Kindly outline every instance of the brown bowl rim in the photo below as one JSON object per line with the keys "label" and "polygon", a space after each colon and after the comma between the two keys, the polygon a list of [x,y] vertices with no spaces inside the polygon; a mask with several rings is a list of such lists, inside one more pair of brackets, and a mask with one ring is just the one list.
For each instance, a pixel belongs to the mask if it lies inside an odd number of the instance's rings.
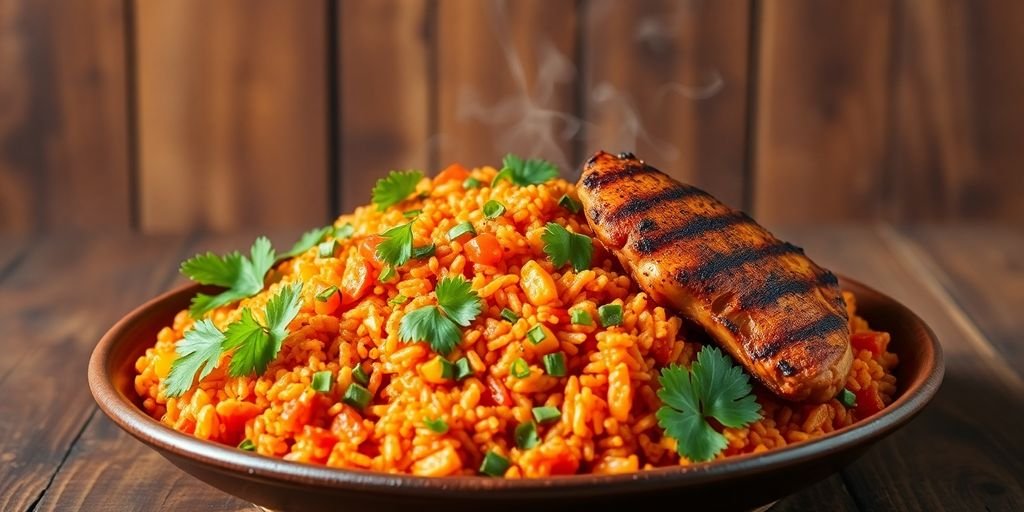
{"label": "brown bowl rim", "polygon": [[814,439],[762,453],[736,456],[727,459],[685,466],[666,467],[619,475],[595,475],[591,474],[525,479],[507,479],[476,476],[430,477],[328,467],[268,457],[192,437],[174,430],[153,419],[116,388],[108,377],[116,367],[112,360],[114,348],[124,342],[125,333],[148,318],[149,312],[165,301],[182,300],[182,296],[193,296],[201,287],[192,283],[169,291],[141,305],[123,317],[100,340],[89,359],[88,378],[90,389],[101,410],[124,430],[142,442],[163,452],[179,456],[246,479],[267,479],[295,485],[417,496],[438,496],[455,491],[480,499],[499,498],[523,492],[541,491],[549,497],[586,490],[591,493],[612,494],[626,487],[635,492],[685,486],[694,486],[785,469],[789,466],[854,448],[873,439],[880,439],[906,423],[922,410],[937,392],[944,374],[942,348],[934,333],[920,318],[901,303],[853,279],[840,276],[844,289],[851,290],[858,297],[874,294],[876,301],[894,304],[903,320],[915,323],[927,336],[923,366],[926,377],[910,384],[892,404],[872,417]]}

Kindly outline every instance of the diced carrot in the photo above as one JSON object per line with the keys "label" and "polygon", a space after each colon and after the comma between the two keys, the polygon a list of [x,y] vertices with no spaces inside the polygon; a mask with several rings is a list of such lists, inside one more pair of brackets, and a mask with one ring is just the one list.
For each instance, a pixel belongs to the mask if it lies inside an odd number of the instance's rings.
{"label": "diced carrot", "polygon": [[377,235],[371,235],[364,238],[359,242],[358,247],[360,254],[367,260],[376,260],[376,252],[377,246],[385,239],[381,236]]}
{"label": "diced carrot", "polygon": [[361,255],[351,254],[347,260],[345,269],[343,273],[340,287],[341,293],[341,304],[346,306],[352,304],[362,297],[371,286],[370,274],[372,269],[365,259]]}
{"label": "diced carrot", "polygon": [[342,439],[345,439],[354,444],[358,444],[369,437],[369,432],[363,422],[361,415],[352,407],[345,405],[332,422],[330,429],[333,434]]}
{"label": "diced carrot", "polygon": [[493,234],[487,233],[481,233],[466,243],[465,247],[467,256],[469,260],[475,263],[492,266],[501,261],[503,257],[503,252],[500,244],[498,240]]}
{"label": "diced carrot", "polygon": [[433,180],[435,185],[440,185],[449,181],[458,181],[460,183],[469,177],[469,171],[463,166],[457,163],[453,163],[436,175]]}
{"label": "diced carrot", "polygon": [[538,306],[547,304],[557,298],[557,291],[554,280],[550,274],[546,271],[535,261],[531,260],[524,265],[521,270],[521,286],[528,300],[534,305]]}
{"label": "diced carrot", "polygon": [[544,334],[544,338],[535,344],[529,337],[521,343],[525,352],[533,357],[538,357],[559,350],[560,344],[553,332],[546,326],[542,324],[538,324],[540,331]]}
{"label": "diced carrot", "polygon": [[450,475],[461,469],[462,463],[458,454],[452,446],[446,446],[446,447],[415,462],[412,467],[412,472],[417,475],[424,476],[432,476],[437,477]]}

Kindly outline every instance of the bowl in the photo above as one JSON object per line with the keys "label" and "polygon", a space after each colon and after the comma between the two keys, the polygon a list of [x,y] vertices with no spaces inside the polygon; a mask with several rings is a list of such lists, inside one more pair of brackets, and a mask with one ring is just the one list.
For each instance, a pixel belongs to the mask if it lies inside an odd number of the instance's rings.
{"label": "bowl", "polygon": [[331,468],[271,458],[202,440],[178,432],[149,417],[141,408],[133,387],[135,360],[153,343],[157,335],[201,288],[193,284],[164,294],[129,313],[105,334],[92,353],[88,373],[90,389],[101,409],[125,431],[157,451],[181,469],[208,484],[260,506],[275,510],[349,509],[354,510],[426,509],[463,510],[537,510],[616,506],[629,507],[652,506],[667,502],[711,509],[749,509],[767,504],[831,475],[918,414],[938,390],[943,374],[942,350],[937,338],[925,323],[902,304],[854,280],[841,277],[842,287],[855,293],[859,312],[874,328],[892,333],[890,349],[899,355],[897,395],[891,405],[867,419],[815,439],[776,450],[683,467],[662,468],[625,475],[582,475],[516,480],[466,476],[434,478]]}

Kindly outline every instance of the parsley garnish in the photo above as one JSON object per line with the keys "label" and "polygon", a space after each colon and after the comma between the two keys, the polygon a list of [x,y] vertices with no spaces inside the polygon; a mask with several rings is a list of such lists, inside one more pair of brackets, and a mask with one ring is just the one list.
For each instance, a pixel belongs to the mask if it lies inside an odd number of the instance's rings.
{"label": "parsley garnish", "polygon": [[413,240],[412,227],[413,221],[409,223],[397,226],[390,229],[380,235],[385,239],[376,247],[376,258],[389,265],[397,267],[406,263],[412,255],[413,251]]}
{"label": "parsley garnish", "polygon": [[378,211],[384,211],[389,207],[399,203],[404,200],[415,191],[417,184],[423,179],[423,172],[416,170],[410,170],[408,171],[391,171],[387,177],[379,179],[372,190],[372,201],[376,204]]}
{"label": "parsley garnish", "polygon": [[253,244],[250,251],[251,257],[245,257],[236,251],[222,257],[210,252],[199,254],[183,262],[180,269],[182,274],[201,284],[224,287],[226,290],[216,295],[198,294],[192,300],[189,312],[192,317],[198,319],[211,310],[254,295],[263,290],[265,274],[274,265],[275,253],[270,241],[264,237],[260,237]]}
{"label": "parsley garnish", "polygon": [[288,334],[288,326],[298,313],[302,303],[301,293],[302,283],[296,283],[289,287],[283,287],[280,292],[267,302],[265,312],[266,324],[261,324],[254,316],[250,308],[243,309],[241,319],[228,326],[223,344],[223,350],[234,350],[228,373],[234,377],[245,375],[264,373],[268,364],[277,356],[283,341]]}
{"label": "parsley garnish", "polygon": [[512,154],[507,154],[503,160],[503,168],[494,178],[491,183],[492,187],[502,180],[509,180],[517,185],[526,186],[544,183],[558,176],[558,171],[555,165],[545,160],[539,159],[530,159],[524,160]]}
{"label": "parsley garnish", "polygon": [[656,413],[659,425],[664,429],[666,435],[676,440],[678,454],[696,462],[711,460],[728,445],[726,438],[708,423],[707,418],[713,418],[726,427],[741,428],[760,418],[760,407],[752,394],[748,376],[716,347],[704,346],[697,355],[697,359],[689,369],[675,365],[662,369],[659,381],[662,387],[657,394],[664,404]]}
{"label": "parsley garnish", "polygon": [[295,257],[304,253],[314,246],[320,243],[330,234],[334,233],[334,225],[329,225],[324,227],[315,229],[305,232],[290,250],[277,256],[278,261]]}
{"label": "parsley garnish", "polygon": [[221,346],[225,336],[208,318],[195,323],[192,329],[185,332],[183,340],[176,345],[177,358],[173,361],[170,372],[165,382],[165,394],[169,397],[179,397],[191,388],[198,372],[198,380],[203,380],[217,366],[222,353]]}
{"label": "parsley garnish", "polygon": [[456,347],[461,339],[460,326],[466,327],[481,313],[482,303],[477,293],[471,289],[471,284],[461,277],[446,277],[441,279],[435,289],[438,305],[422,307],[406,314],[401,320],[399,333],[401,341],[406,342],[426,341],[436,353],[447,355]]}
{"label": "parsley garnish", "polygon": [[556,267],[560,267],[571,261],[573,267],[577,272],[588,268],[591,262],[593,248],[591,238],[585,235],[570,232],[560,225],[555,223],[548,223],[544,232],[541,237],[544,242],[543,250],[549,256]]}

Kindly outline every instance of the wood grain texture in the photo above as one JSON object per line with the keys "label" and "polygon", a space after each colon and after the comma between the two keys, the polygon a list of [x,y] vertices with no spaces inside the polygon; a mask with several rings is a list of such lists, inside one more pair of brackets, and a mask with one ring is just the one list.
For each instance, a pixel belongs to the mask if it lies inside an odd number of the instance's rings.
{"label": "wood grain texture", "polygon": [[121,0],[84,0],[72,2],[9,0],[0,2],[0,232],[26,232],[81,228],[102,229],[126,229],[132,226],[128,143],[124,14]]}
{"label": "wood grain texture", "polygon": [[575,1],[571,0],[439,0],[437,21],[438,146],[440,167],[456,161],[468,166],[490,165],[500,166],[502,157],[510,152],[526,157],[542,157],[558,164],[566,173],[578,164],[573,161],[572,141],[578,130],[574,105],[576,100],[573,82],[579,65],[574,62],[577,22]]}
{"label": "wood grain texture", "polygon": [[4,356],[0,360],[0,391],[6,398],[0,404],[0,453],[5,471],[0,471],[0,510],[28,510],[46,488],[96,408],[87,388],[83,383],[88,357],[96,341],[123,313],[164,288],[175,271],[182,239],[144,239],[134,236],[95,238],[65,236],[58,238],[49,238],[26,255],[16,271],[0,284],[0,322]]}
{"label": "wood grain texture", "polygon": [[958,0],[939,2],[897,2],[896,74],[893,94],[892,162],[890,167],[886,217],[893,220],[952,219],[1002,219],[1024,225],[1024,202],[1015,199],[1024,195],[1024,173],[1020,169],[1020,142],[1024,127],[1024,103],[1020,97],[1020,84],[1024,83],[1024,47],[1021,29],[1024,24],[1024,3],[1012,0],[991,0],[980,2]]}
{"label": "wood grain texture", "polygon": [[[206,485],[183,472],[150,448],[135,440],[107,418],[102,412],[97,412],[91,419],[37,507],[37,511],[86,510],[136,510],[143,512],[154,510],[178,511],[187,510],[254,510],[252,505]],[[194,253],[210,251],[221,253],[247,248],[258,235],[255,231],[228,235],[210,235],[199,237],[180,247],[168,249],[183,258]],[[275,247],[289,247],[297,235],[286,230],[278,230],[271,234]],[[173,284],[165,285],[168,289],[187,281],[178,274]],[[138,500],[126,500],[125,496],[146,497]]]}
{"label": "wood grain texture", "polygon": [[959,320],[956,306],[934,291],[936,283],[887,231],[866,227],[816,227],[780,230],[780,235],[806,247],[808,255],[827,267],[859,279],[904,303],[928,323],[943,344],[946,367],[945,381],[932,403],[911,423],[870,450],[862,458],[842,472],[848,489],[864,510],[1017,510],[1024,506],[1024,491],[1019,476],[1024,473],[1024,446],[1019,441],[1019,433],[1024,427],[1024,416],[1006,414],[1024,407],[1024,383],[1014,369],[994,353],[985,338],[980,338]]}
{"label": "wood grain texture", "polygon": [[748,55],[751,2],[744,0],[728,0],[717,2],[683,2],[675,0],[649,0],[633,2],[594,0],[585,2],[582,20],[584,59],[584,112],[588,122],[583,152],[584,157],[602,148],[611,152],[632,151],[676,179],[698,185],[734,207],[743,208],[747,131]]}
{"label": "wood grain texture", "polygon": [[774,512],[794,512],[818,510],[827,510],[833,512],[855,512],[859,510],[854,500],[850,495],[839,475],[834,475],[805,489],[778,501],[769,511]]}
{"label": "wood grain texture", "polygon": [[280,226],[321,224],[327,219],[328,188],[327,137],[327,69],[326,2],[216,1],[186,0],[171,2],[136,1],[141,226],[144,231],[183,231],[200,226],[221,230],[247,225]]}
{"label": "wood grain texture", "polygon": [[434,51],[435,28],[432,8],[435,4],[426,0],[383,0],[379,1],[340,2],[338,18],[340,48],[338,66],[340,70],[341,142],[339,192],[342,212],[348,212],[357,206],[369,203],[371,190],[376,180],[392,170],[421,169],[430,172],[433,135]]}
{"label": "wood grain texture", "polygon": [[916,247],[915,255],[955,302],[979,328],[984,336],[1018,373],[1024,374],[1024,346],[1021,342],[1021,334],[1024,330],[1024,317],[1020,314],[1024,308],[1024,235],[1020,230],[1000,226],[978,225],[960,225],[951,227],[913,227],[900,230]]}
{"label": "wood grain texture", "polygon": [[764,223],[875,219],[880,217],[883,169],[886,162],[892,1],[875,0],[853,3],[836,0],[798,0],[778,2],[760,2],[756,115],[754,131],[754,213]]}

